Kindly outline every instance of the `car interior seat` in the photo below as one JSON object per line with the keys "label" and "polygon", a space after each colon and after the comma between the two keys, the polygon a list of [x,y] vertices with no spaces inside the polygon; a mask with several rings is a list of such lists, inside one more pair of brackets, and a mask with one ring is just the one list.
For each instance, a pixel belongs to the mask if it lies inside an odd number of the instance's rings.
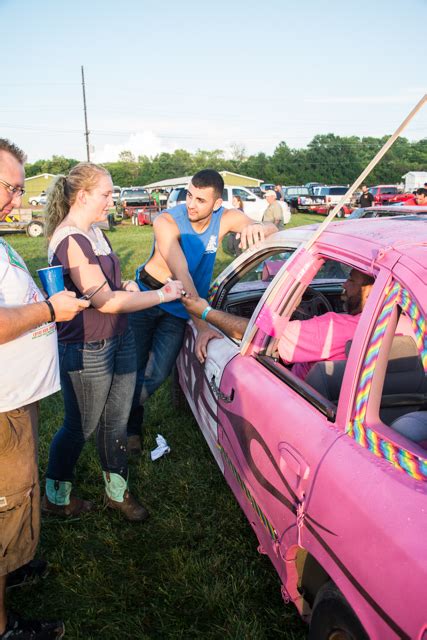
{"label": "car interior seat", "polygon": [[[389,425],[395,420],[404,414],[420,409],[427,402],[427,381],[415,341],[409,336],[394,336],[386,372],[382,397],[380,415],[382,421]],[[337,403],[347,360],[317,362],[306,376],[305,381],[330,401]],[[346,346],[347,354],[351,345],[351,340]]]}
{"label": "car interior seat", "polygon": [[391,424],[391,428],[418,444],[425,449],[427,449],[427,411],[417,411],[408,413],[400,417]]}

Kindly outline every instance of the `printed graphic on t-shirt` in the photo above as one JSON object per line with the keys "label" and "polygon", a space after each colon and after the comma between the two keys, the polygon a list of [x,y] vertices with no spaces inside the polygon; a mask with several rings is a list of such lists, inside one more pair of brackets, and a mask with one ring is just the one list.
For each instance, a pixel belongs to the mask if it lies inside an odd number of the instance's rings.
{"label": "printed graphic on t-shirt", "polygon": [[205,253],[216,253],[217,251],[217,239],[216,235],[211,235],[205,250]]}
{"label": "printed graphic on t-shirt", "polygon": [[9,262],[13,266],[19,268],[25,271],[29,271],[28,270],[24,262],[8,243],[1,239],[0,238],[0,242],[5,249]]}
{"label": "printed graphic on t-shirt", "polygon": [[[44,299],[39,289],[33,279],[24,261],[20,256],[7,242],[0,238],[0,245],[2,262],[1,271],[3,278],[7,270],[11,270],[9,274],[6,278],[9,283],[9,287],[5,287],[0,293],[0,302],[11,305],[18,304],[28,304],[40,301]],[[20,287],[25,286],[24,290]],[[18,290],[20,292],[17,297]]]}

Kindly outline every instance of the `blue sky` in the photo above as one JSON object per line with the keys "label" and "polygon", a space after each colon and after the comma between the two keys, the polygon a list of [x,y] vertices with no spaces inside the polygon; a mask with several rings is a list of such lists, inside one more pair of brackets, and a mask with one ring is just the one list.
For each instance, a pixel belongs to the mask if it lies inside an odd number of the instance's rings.
{"label": "blue sky", "polygon": [[[245,146],[248,153],[271,152],[282,139],[292,147],[305,146],[315,134],[332,132],[340,135],[379,136],[392,133],[427,89],[425,74],[427,58],[427,0],[338,2],[322,0],[250,2],[217,0],[213,2],[123,0],[119,2],[93,0],[66,2],[59,0],[0,0],[2,74],[0,78],[0,135],[14,140],[27,151],[30,161],[58,154],[85,160],[85,146],[80,67],[84,64],[90,135],[94,161],[115,160],[122,149],[151,156],[162,151],[228,148],[234,142]],[[411,141],[427,137],[427,105],[404,133]]]}

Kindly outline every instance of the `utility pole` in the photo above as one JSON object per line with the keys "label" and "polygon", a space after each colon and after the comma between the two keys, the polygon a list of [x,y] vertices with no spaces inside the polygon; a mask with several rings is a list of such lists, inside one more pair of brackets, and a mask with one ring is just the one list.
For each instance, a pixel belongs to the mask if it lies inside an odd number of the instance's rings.
{"label": "utility pole", "polygon": [[85,86],[84,72],[84,68],[82,65],[81,68],[82,81],[83,99],[84,110],[85,128],[86,145],[87,157],[87,161],[90,162],[90,153],[89,138],[89,134],[87,118],[87,109],[86,105]]}

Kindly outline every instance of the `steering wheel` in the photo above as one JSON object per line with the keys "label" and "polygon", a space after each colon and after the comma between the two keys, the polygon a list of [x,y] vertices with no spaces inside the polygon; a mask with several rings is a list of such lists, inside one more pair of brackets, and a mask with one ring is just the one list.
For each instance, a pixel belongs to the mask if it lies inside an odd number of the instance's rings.
{"label": "steering wheel", "polygon": [[300,303],[292,315],[291,320],[306,320],[318,315],[322,315],[329,311],[333,311],[333,307],[328,299],[324,294],[310,286],[307,286]]}

